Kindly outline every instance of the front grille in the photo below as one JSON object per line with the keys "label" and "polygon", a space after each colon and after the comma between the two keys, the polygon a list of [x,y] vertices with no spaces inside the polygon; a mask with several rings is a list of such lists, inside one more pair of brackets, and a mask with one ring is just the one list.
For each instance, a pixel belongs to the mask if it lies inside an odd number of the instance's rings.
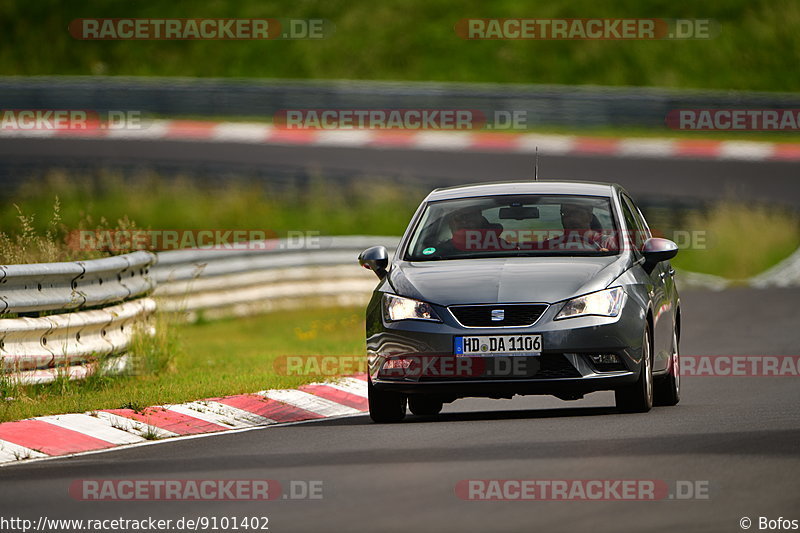
{"label": "front grille", "polygon": [[[528,326],[534,324],[547,308],[547,304],[498,304],[496,305],[468,305],[450,306],[450,311],[461,325],[469,327],[509,327]],[[492,320],[492,311],[503,310],[503,320]]]}

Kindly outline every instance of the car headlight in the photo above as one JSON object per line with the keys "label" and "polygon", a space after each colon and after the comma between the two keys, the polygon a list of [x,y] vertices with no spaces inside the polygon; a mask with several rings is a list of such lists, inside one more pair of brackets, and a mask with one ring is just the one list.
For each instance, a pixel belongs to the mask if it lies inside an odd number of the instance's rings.
{"label": "car headlight", "polygon": [[567,302],[555,318],[556,320],[560,319],[591,315],[600,316],[614,317],[618,316],[624,302],[625,293],[621,287],[616,287],[573,298]]}
{"label": "car headlight", "polygon": [[387,320],[394,321],[405,320],[409,319],[414,320],[427,320],[440,322],[441,321],[430,304],[417,300],[398,296],[390,294],[384,294],[383,299],[384,316]]}

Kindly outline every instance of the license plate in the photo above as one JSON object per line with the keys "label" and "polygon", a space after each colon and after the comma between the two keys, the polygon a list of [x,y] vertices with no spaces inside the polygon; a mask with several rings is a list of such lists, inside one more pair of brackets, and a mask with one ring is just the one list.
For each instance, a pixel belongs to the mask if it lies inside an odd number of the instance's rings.
{"label": "license plate", "polygon": [[495,355],[499,354],[506,355],[541,355],[542,341],[541,335],[509,335],[507,336],[458,336],[454,338],[454,349],[455,355],[470,356]]}

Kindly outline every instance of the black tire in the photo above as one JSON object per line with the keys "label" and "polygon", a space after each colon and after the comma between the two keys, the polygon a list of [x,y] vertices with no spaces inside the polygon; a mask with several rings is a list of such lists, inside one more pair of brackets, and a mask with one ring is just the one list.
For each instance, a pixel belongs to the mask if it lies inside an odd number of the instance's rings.
{"label": "black tire", "polygon": [[680,400],[680,374],[679,351],[679,343],[676,331],[673,331],[673,352],[668,373],[664,376],[657,379],[654,384],[654,405],[659,406],[673,406],[678,404]]}
{"label": "black tire", "polygon": [[639,378],[634,384],[615,390],[615,394],[616,406],[620,411],[628,413],[640,413],[647,412],[653,407],[653,399],[652,352],[650,341],[650,334],[647,328],[644,333],[643,344],[642,363]]}
{"label": "black tire", "polygon": [[407,400],[405,396],[401,394],[387,391],[376,390],[370,381],[368,384],[368,399],[370,416],[373,421],[377,423],[393,423],[402,421],[406,414],[406,404]]}
{"label": "black tire", "polygon": [[414,415],[427,416],[436,415],[440,413],[443,407],[443,402],[439,399],[435,397],[420,395],[411,395],[408,399],[408,405],[410,410]]}

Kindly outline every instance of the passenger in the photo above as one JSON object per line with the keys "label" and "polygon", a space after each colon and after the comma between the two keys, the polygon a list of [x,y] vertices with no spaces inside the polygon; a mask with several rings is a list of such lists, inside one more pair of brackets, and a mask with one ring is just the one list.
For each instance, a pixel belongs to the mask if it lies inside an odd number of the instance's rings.
{"label": "passenger", "polygon": [[514,245],[510,244],[500,237],[504,229],[502,224],[492,223],[483,216],[480,208],[473,208],[466,208],[455,212],[449,216],[447,222],[452,235],[450,239],[440,244],[438,248],[441,256],[456,255],[462,253],[494,251],[513,249]]}

